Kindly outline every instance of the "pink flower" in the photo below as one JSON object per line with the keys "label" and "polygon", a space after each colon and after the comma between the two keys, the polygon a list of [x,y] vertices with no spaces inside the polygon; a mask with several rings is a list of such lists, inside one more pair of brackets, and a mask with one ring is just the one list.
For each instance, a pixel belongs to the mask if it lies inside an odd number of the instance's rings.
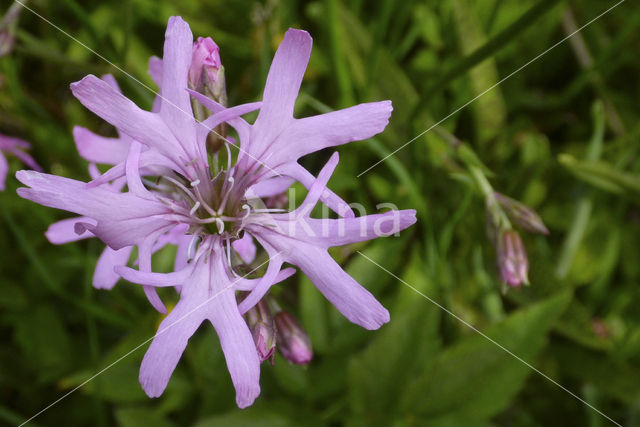
{"label": "pink flower", "polygon": [[[300,157],[321,149],[369,137],[385,129],[391,110],[390,102],[365,104],[333,113],[302,119],[292,118],[294,103],[309,55],[312,40],[305,31],[289,30],[274,59],[264,93],[264,102],[242,105],[228,109],[188,89],[189,70],[193,64],[192,34],[187,24],[176,16],[168,20],[163,61],[153,60],[150,65],[161,84],[161,96],[153,113],[141,110],[108,83],[91,75],[72,85],[72,92],[85,106],[129,137],[126,158],[88,185],[79,181],[22,170],[16,177],[29,188],[19,188],[19,195],[40,204],[73,212],[86,218],[73,224],[75,234],[90,232],[116,251],[138,246],[139,269],[127,267],[122,263],[113,263],[115,272],[127,280],[142,285],[155,308],[166,311],[154,288],[172,286],[180,291],[179,304],[165,317],[142,363],[139,382],[150,397],[157,397],[163,392],[191,336],[204,320],[210,321],[218,333],[240,407],[251,405],[259,393],[259,361],[269,350],[262,333],[255,341],[243,315],[261,301],[270,287],[293,274],[293,268],[282,269],[285,262],[299,267],[347,319],[368,329],[376,329],[389,320],[389,313],[369,292],[346,273],[328,254],[328,248],[395,234],[416,222],[414,210],[395,211],[356,218],[345,202],[325,187],[338,163],[338,153],[334,154],[316,178],[296,163]],[[230,154],[221,171],[210,170],[206,141],[208,133],[225,121],[235,127],[240,137],[240,156],[234,165]],[[259,197],[276,194],[290,185],[294,178],[310,189],[304,202],[294,212],[265,208]],[[246,264],[255,260],[255,239],[270,256],[264,277],[250,280],[237,276],[230,252],[234,248]],[[166,241],[179,246],[175,272],[166,274],[151,272],[151,253]],[[310,212],[322,200],[343,216],[337,219],[311,219]],[[201,123],[195,121],[191,108],[190,93],[198,98],[213,114]],[[126,176],[127,192],[114,191],[107,183]],[[239,116],[262,107],[256,123],[251,126]],[[236,291],[249,292],[238,305]],[[141,175],[154,174],[158,178],[143,182]]]}
{"label": "pink flower", "polygon": [[0,133],[0,191],[2,191],[6,188],[5,185],[7,175],[9,170],[9,166],[7,161],[2,152],[11,154],[20,159],[25,164],[35,170],[41,171],[42,170],[32,157],[24,151],[31,147],[29,143],[21,139],[2,135]]}

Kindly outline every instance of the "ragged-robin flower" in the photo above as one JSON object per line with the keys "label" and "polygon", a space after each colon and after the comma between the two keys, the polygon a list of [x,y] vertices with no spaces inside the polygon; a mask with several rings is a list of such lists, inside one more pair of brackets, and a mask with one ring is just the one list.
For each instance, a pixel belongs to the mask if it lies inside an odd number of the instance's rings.
{"label": "ragged-robin flower", "polygon": [[[312,152],[374,135],[385,128],[391,111],[390,102],[366,104],[333,113],[302,119],[292,118],[293,106],[309,55],[312,39],[303,31],[289,29],[273,60],[263,98],[265,106],[252,126],[239,117],[261,106],[257,103],[228,108],[188,89],[188,74],[193,58],[192,35],[187,23],[176,17],[169,19],[162,62],[155,61],[153,67],[161,78],[161,95],[154,112],[143,111],[105,82],[91,75],[72,85],[73,94],[88,108],[133,139],[125,159],[90,184],[50,175],[21,170],[16,177],[28,187],[19,189],[19,195],[44,205],[73,212],[90,220],[74,224],[75,233],[90,232],[114,249],[138,246],[138,269],[117,265],[114,271],[129,281],[141,284],[156,309],[165,310],[154,288],[161,286],[177,287],[181,295],[178,303],[164,320],[142,362],[139,382],[150,397],[162,394],[192,334],[205,319],[212,323],[218,334],[236,392],[237,406],[250,406],[259,393],[259,357],[251,332],[242,315],[256,305],[271,287],[293,273],[292,268],[282,269],[284,262],[298,266],[345,317],[368,329],[376,329],[389,320],[389,312],[329,256],[328,248],[397,233],[415,223],[415,210],[391,211],[383,214],[355,217],[345,202],[325,187],[339,160],[336,152],[316,178],[296,163],[300,157]],[[205,142],[210,132],[225,121],[236,128],[240,140],[238,160],[234,163],[230,150],[223,164],[214,164]],[[177,239],[178,255],[175,272],[164,274],[151,272],[152,250],[179,226],[185,233]],[[294,178],[310,189],[303,203],[292,212],[266,208],[260,198],[285,190]],[[232,247],[245,261],[254,259],[253,239],[259,242],[269,256],[265,274],[255,280],[238,277],[232,261]],[[310,212],[319,201],[325,202],[344,217],[333,219],[311,219]],[[193,116],[190,92],[213,114],[200,123]],[[127,192],[119,193],[105,188],[103,184],[126,176]],[[156,172],[158,178],[142,180],[143,170]],[[235,293],[240,291],[249,293],[238,305]]]}

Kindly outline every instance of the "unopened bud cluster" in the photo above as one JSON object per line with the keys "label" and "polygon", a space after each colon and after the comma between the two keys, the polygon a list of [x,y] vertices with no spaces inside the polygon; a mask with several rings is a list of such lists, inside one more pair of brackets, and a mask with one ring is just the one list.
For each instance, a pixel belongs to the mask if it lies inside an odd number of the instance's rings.
{"label": "unopened bud cluster", "polygon": [[285,311],[280,311],[278,305],[274,304],[276,311],[275,316],[266,301],[272,297],[265,297],[254,307],[246,313],[245,317],[253,336],[257,351],[261,361],[270,360],[272,365],[276,348],[285,359],[294,364],[305,365],[311,361],[313,354],[310,340],[306,332],[296,317]]}

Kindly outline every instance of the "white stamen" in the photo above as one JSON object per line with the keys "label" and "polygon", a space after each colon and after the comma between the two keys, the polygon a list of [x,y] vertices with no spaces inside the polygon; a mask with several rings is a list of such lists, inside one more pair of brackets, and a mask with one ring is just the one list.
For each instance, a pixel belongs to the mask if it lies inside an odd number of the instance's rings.
{"label": "white stamen", "polygon": [[189,244],[187,252],[187,259],[190,260],[193,258],[193,252],[194,252],[197,240],[199,237],[196,233],[192,238]]}
{"label": "white stamen", "polygon": [[228,265],[231,271],[233,271],[231,263],[230,241],[230,240],[227,236],[226,241],[226,250]]}
{"label": "white stamen", "polygon": [[199,183],[200,185],[200,181],[199,179],[195,179],[197,180],[193,181],[190,183],[191,187],[194,187],[198,185]]}
{"label": "white stamen", "polygon": [[248,204],[244,204],[242,207],[243,210],[246,210],[246,214],[244,215],[242,219],[244,220],[245,219],[251,214],[251,208]]}
{"label": "white stamen", "polygon": [[224,143],[223,145],[225,146],[227,153],[227,157],[228,161],[227,165],[227,169],[230,169],[231,167],[231,152],[229,148],[228,143]]}
{"label": "white stamen", "polygon": [[226,184],[223,188],[223,191],[224,195],[220,206],[218,210],[218,214],[220,214],[223,212],[232,189],[234,185],[235,180],[233,177],[229,177],[227,180],[230,184],[227,188]]}
{"label": "white stamen", "polygon": [[286,209],[268,208],[266,209],[254,209],[254,212],[257,213],[280,213],[287,212],[287,210]]}
{"label": "white stamen", "polygon": [[195,187],[195,192],[201,204],[210,215],[214,216],[217,214],[216,213],[203,198],[201,192],[200,193],[199,187]]}
{"label": "white stamen", "polygon": [[190,212],[190,216],[191,215],[193,216],[196,211],[197,211],[201,204],[199,201],[196,201],[195,205],[191,208]]}
{"label": "white stamen", "polygon": [[218,227],[218,231],[220,235],[221,234],[224,232],[224,222],[219,218],[215,218],[215,221]]}
{"label": "white stamen", "polygon": [[197,200],[194,194],[186,187],[182,184],[176,180],[170,177],[166,176],[162,177],[171,182],[186,193],[195,203]]}

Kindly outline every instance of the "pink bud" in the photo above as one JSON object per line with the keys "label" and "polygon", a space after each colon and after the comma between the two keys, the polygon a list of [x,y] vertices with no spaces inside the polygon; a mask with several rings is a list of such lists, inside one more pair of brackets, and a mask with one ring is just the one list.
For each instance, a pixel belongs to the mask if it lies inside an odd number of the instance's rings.
{"label": "pink bud", "polygon": [[526,251],[519,235],[515,230],[505,230],[502,233],[498,242],[497,249],[498,261],[500,273],[500,277],[503,282],[513,287],[518,287],[523,284],[528,284],[528,270],[529,266]]}
{"label": "pink bud", "polygon": [[286,209],[289,201],[288,194],[285,192],[266,198],[264,202],[266,207],[272,209]]}
{"label": "pink bud", "polygon": [[277,329],[277,347],[283,357],[295,364],[307,364],[311,361],[313,354],[310,339],[296,318],[292,315],[286,312],[280,312],[275,315],[275,321]]}
{"label": "pink bud", "polygon": [[262,299],[258,304],[246,313],[247,322],[252,334],[257,351],[261,361],[267,360],[273,356],[276,344],[274,319],[267,303]]}
{"label": "pink bud", "polygon": [[548,235],[549,232],[539,215],[531,208],[524,204],[516,200],[497,192],[493,194],[498,202],[505,211],[511,220],[528,232],[537,233]]}
{"label": "pink bud", "polygon": [[199,37],[193,46],[192,62],[188,74],[189,86],[193,89],[198,89],[201,84],[215,84],[219,79],[218,73],[221,67],[221,60],[219,54],[219,48],[213,40],[209,37],[205,38]]}
{"label": "pink bud", "polygon": [[22,8],[22,4],[14,2],[0,21],[0,57],[7,55],[12,51],[15,41],[15,36],[14,34],[19,14]]}

